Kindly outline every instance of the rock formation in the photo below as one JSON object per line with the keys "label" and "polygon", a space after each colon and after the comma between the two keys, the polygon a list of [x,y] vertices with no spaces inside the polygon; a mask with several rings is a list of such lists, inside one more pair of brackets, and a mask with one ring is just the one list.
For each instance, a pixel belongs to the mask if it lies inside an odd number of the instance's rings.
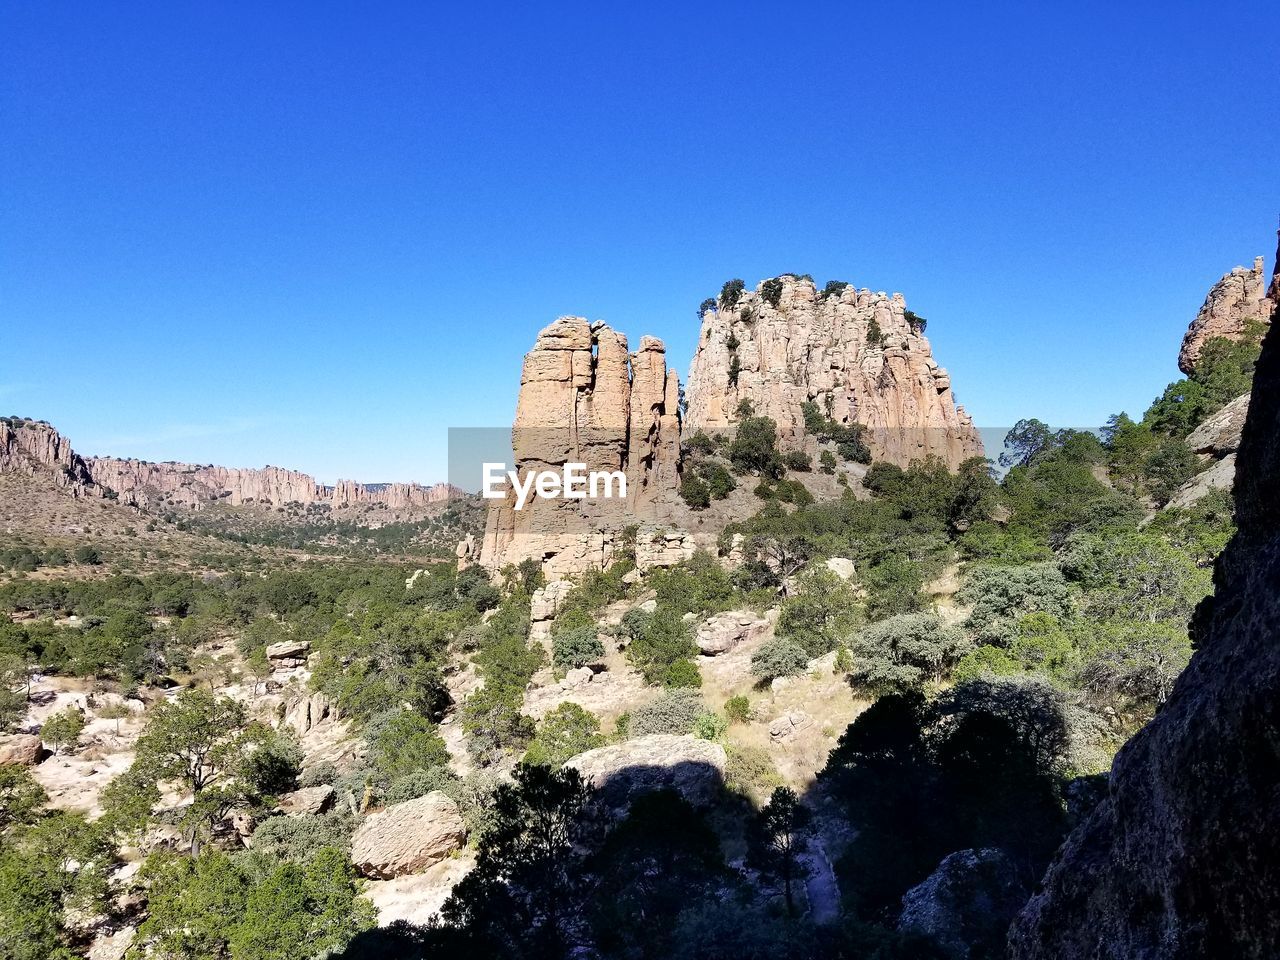
{"label": "rock formation", "polygon": [[775,303],[763,294],[769,281],[742,295],[737,303],[706,311],[689,379],[686,433],[723,431],[735,424],[740,401],[749,399],[756,415],[775,419],[783,446],[801,447],[804,434],[803,402],[813,401],[822,413],[841,424],[863,423],[873,455],[905,466],[912,460],[935,454],[953,468],[967,458],[984,454],[982,444],[970,417],[955,402],[948,373],[933,360],[929,341],[900,294],[889,295],[846,287],[831,296],[820,295],[810,279],[784,275]]}
{"label": "rock formation", "polygon": [[1236,470],[1236,454],[1244,422],[1248,414],[1250,396],[1246,394],[1230,402],[1226,407],[1209,417],[1186,438],[1187,445],[1200,457],[1212,465],[1194,477],[1170,499],[1168,507],[1187,507],[1214,490],[1231,490]]}
{"label": "rock formation", "polygon": [[1280,244],[1278,244],[1276,270],[1268,286],[1264,271],[1264,257],[1255,258],[1252,268],[1236,267],[1212,287],[1198,314],[1185,335],[1179,355],[1178,364],[1183,373],[1190,375],[1199,359],[1205,343],[1212,338],[1240,339],[1249,320],[1256,320],[1268,325],[1280,298]]}
{"label": "rock formation", "polygon": [[533,497],[518,511],[513,494],[490,508],[479,559],[491,571],[532,557],[542,563],[549,579],[609,565],[620,532],[626,525],[663,514],[663,505],[676,495],[681,420],[678,411],[679,383],[676,373],[667,369],[662,341],[644,336],[636,353],[629,353],[626,337],[602,323],[564,316],[540,332],[532,350],[526,355],[512,436],[515,468],[522,479],[534,471],[559,471],[567,463],[582,463],[588,471],[621,471],[627,479],[627,499],[579,501]]}
{"label": "rock formation", "polygon": [[1280,446],[1280,339],[1273,328],[1265,338],[1238,453],[1235,487],[1238,533],[1215,564],[1215,593],[1197,611],[1191,627],[1197,650],[1159,714],[1118,753],[1111,771],[1108,795],[1068,838],[1035,895],[1015,923],[1009,938],[1013,960],[1081,960],[1099,958],[1259,958],[1280,956],[1280,755],[1276,749],[1280,692]]}
{"label": "rock formation", "polygon": [[73,450],[69,441],[48,423],[20,418],[2,418],[0,422],[0,473],[15,473],[29,476],[46,475],[78,497],[93,489],[94,481],[84,460]]}
{"label": "rock formation", "polygon": [[424,796],[399,803],[371,815],[361,822],[353,837],[351,859],[357,870],[365,877],[386,879],[418,872],[439,861],[461,847],[466,837],[466,828],[456,803],[440,791],[432,791]]}

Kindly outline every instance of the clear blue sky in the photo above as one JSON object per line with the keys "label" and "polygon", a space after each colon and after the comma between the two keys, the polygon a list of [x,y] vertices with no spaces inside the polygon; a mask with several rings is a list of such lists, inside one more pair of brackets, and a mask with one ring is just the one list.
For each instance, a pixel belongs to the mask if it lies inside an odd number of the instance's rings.
{"label": "clear blue sky", "polygon": [[906,294],[976,421],[987,427],[1034,415],[1058,425],[1096,425],[1119,408],[1139,413],[1175,374],[1177,343],[1211,283],[1232,266],[1272,252],[1280,194],[1280,7],[1273,3],[1134,2],[581,5],[10,3],[0,5],[0,411],[51,420],[84,452],[305,469],[324,479],[431,480],[444,476],[446,427],[509,423],[522,359],[537,330],[562,313],[604,319],[630,336],[660,335],[684,377],[697,335],[696,305],[732,276],[754,282],[787,270]]}

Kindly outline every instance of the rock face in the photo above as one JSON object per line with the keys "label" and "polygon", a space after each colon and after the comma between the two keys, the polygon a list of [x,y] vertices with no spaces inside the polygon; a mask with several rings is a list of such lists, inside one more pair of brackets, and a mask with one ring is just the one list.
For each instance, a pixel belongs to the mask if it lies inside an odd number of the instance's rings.
{"label": "rock face", "polygon": [[929,877],[904,895],[898,927],[901,932],[914,931],[930,935],[947,954],[957,960],[965,960],[972,955],[987,956],[1001,955],[1006,927],[1024,902],[1027,890],[1017,881],[1017,868],[1002,851],[995,849],[960,850],[946,857]]}
{"label": "rock face", "polygon": [[267,658],[275,668],[294,667],[304,665],[311,646],[310,641],[290,640],[285,640],[267,646],[265,653]]}
{"label": "rock face", "polygon": [[1277,269],[1268,286],[1263,267],[1264,257],[1255,258],[1252,268],[1236,267],[1213,286],[1199,312],[1184,337],[1178,360],[1179,368],[1188,376],[1194,370],[1206,341],[1216,337],[1240,339],[1247,321],[1254,319],[1268,324],[1280,299],[1280,246],[1277,247]]}
{"label": "rock face", "polygon": [[284,795],[280,799],[279,806],[287,815],[296,817],[322,814],[332,806],[335,798],[335,792],[333,786],[325,784],[319,786],[303,788]]}
{"label": "rock face", "polygon": [[804,423],[801,405],[809,400],[839,424],[863,423],[874,456],[905,466],[912,460],[935,454],[953,468],[967,458],[984,454],[981,440],[968,415],[955,402],[948,374],[933,359],[929,342],[909,317],[903,297],[847,287],[832,297],[819,295],[811,280],[783,276],[776,307],[762,294],[768,281],[742,296],[736,305],[706,311],[689,379],[686,433],[725,431],[734,425],[741,400],[750,400],[756,414],[775,419],[783,446],[803,447]]}
{"label": "rock face", "polygon": [[1280,430],[1280,338],[1272,328],[1265,339],[1237,458],[1235,497],[1239,532],[1219,558],[1215,570],[1216,593],[1198,609],[1191,628],[1198,648],[1160,713],[1119,752],[1113,765],[1108,796],[1068,838],[1043,881],[1042,889],[1026,906],[1009,935],[1014,960],[1083,960],[1087,958],[1259,958],[1280,956],[1280,758],[1275,748],[1280,685]]}
{"label": "rock face", "polygon": [[455,802],[439,791],[433,791],[425,796],[400,803],[367,817],[355,832],[352,845],[352,862],[364,877],[387,879],[418,872],[439,861],[461,847],[466,838],[466,828]]}
{"label": "rock face", "polygon": [[58,485],[66,487],[76,496],[99,492],[94,486],[94,481],[84,460],[73,450],[69,441],[47,423],[19,418],[2,418],[0,422],[0,473],[15,473],[28,476],[43,475],[51,477]]}
{"label": "rock face", "polygon": [[726,758],[723,746],[687,735],[652,734],[586,752],[569,760],[566,765],[577,769],[588,783],[597,788],[600,802],[613,809],[623,809],[635,795],[663,788],[674,788],[691,804],[704,805],[713,801],[723,781]]}
{"label": "rock face", "polygon": [[612,558],[618,533],[625,525],[662,514],[659,504],[674,498],[679,464],[679,381],[674,371],[667,369],[662,341],[643,336],[637,351],[629,354],[626,337],[603,324],[578,317],[562,317],[540,332],[532,350],[526,355],[512,435],[516,469],[522,478],[534,471],[559,471],[567,463],[583,463],[588,471],[619,471],[627,477],[626,500],[599,497],[589,501],[542,498],[535,495],[517,512],[513,495],[490,506],[479,563],[493,571],[528,558],[539,560],[549,579],[606,567]]}

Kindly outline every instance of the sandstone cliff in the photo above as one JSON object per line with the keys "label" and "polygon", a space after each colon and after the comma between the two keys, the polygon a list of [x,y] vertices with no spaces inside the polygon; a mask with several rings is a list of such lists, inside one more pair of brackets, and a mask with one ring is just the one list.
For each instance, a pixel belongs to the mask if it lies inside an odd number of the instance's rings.
{"label": "sandstone cliff", "polygon": [[566,463],[584,463],[588,470],[622,471],[627,479],[627,500],[584,505],[581,501],[535,498],[517,512],[512,497],[490,506],[479,563],[492,570],[530,558],[541,561],[550,578],[608,565],[623,527],[647,519],[662,516],[677,487],[680,430],[678,376],[666,366],[664,343],[653,337],[643,337],[638,350],[630,354],[626,337],[604,324],[577,317],[562,317],[541,331],[525,359],[512,436],[515,467],[522,478],[531,471],[558,470]]}
{"label": "sandstone cliff", "polygon": [[46,475],[78,497],[90,491],[96,492],[93,479],[84,460],[74,452],[69,441],[47,423],[21,418],[0,418],[0,472],[21,474],[29,476]]}
{"label": "sandstone cliff", "polygon": [[1280,338],[1272,328],[1265,339],[1238,452],[1235,491],[1239,532],[1216,563],[1216,594],[1201,605],[1192,624],[1197,651],[1158,716],[1119,752],[1112,768],[1108,797],[1067,840],[1045,878],[1041,892],[1030,901],[1011,932],[1011,955],[1017,960],[1094,960],[1098,958],[1267,958],[1280,956],[1280,761],[1276,746],[1280,720],[1280,473]]}
{"label": "sandstone cliff", "polygon": [[1188,375],[1193,371],[1206,341],[1216,337],[1240,339],[1247,321],[1254,320],[1269,323],[1280,297],[1280,244],[1278,244],[1276,268],[1269,285],[1265,275],[1263,257],[1255,258],[1252,268],[1236,267],[1213,286],[1183,340],[1178,361],[1179,368]]}
{"label": "sandstone cliff", "polygon": [[[703,316],[702,328],[689,379],[686,432],[725,430],[734,423],[740,401],[749,399],[756,413],[776,420],[783,445],[800,446],[804,432],[803,402],[814,401],[822,412],[842,424],[860,423],[867,427],[867,440],[875,456],[905,466],[912,460],[935,454],[953,468],[967,458],[984,454],[982,444],[969,416],[955,402],[948,373],[934,361],[928,340],[900,294],[888,295],[847,286],[831,296],[820,295],[810,279],[785,276],[743,293],[737,303],[708,310]],[[781,282],[780,294],[765,296],[766,285]]]}

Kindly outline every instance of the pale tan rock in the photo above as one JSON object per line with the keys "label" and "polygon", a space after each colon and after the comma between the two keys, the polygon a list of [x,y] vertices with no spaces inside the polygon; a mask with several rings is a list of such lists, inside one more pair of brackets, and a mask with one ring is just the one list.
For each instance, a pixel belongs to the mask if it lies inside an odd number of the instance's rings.
{"label": "pale tan rock", "polygon": [[750,611],[731,611],[714,615],[698,628],[694,640],[704,656],[715,656],[726,653],[744,642],[749,642],[767,633],[773,627],[769,618],[759,617]]}
{"label": "pale tan rock", "polygon": [[381,879],[387,879],[418,872],[443,859],[463,845],[466,835],[466,829],[456,803],[438,790],[424,796],[400,803],[367,817],[356,830],[352,844],[352,862],[363,876]]}
{"label": "pale tan rock", "polygon": [[[783,448],[803,450],[807,445],[801,404],[812,400],[837,423],[863,423],[874,456],[903,466],[927,455],[937,455],[953,468],[966,459],[983,454],[982,443],[970,417],[955,402],[948,374],[934,361],[928,340],[908,323],[903,296],[846,288],[839,296],[820,297],[810,281],[786,276],[777,308],[763,299],[760,288],[744,293],[737,306],[705,313],[687,388],[688,406],[685,432],[725,432],[735,428],[740,401],[749,399],[756,415],[775,419]],[[871,344],[867,336],[873,322],[879,327],[884,341]],[[739,367],[735,384],[730,382],[734,357]]]}
{"label": "pale tan rock", "polygon": [[824,564],[827,570],[842,580],[847,582],[853,580],[856,575],[856,567],[853,561],[847,558],[838,557],[834,557],[826,560]]}
{"label": "pale tan rock", "polygon": [[85,462],[72,448],[70,442],[46,422],[15,418],[0,418],[0,473],[13,473],[26,476],[47,476],[76,496],[100,494]]}
{"label": "pale tan rock", "polygon": [[1250,395],[1246,394],[1232,401],[1221,410],[1207,418],[1186,439],[1187,445],[1196,453],[1220,458],[1236,451],[1239,445],[1243,426],[1249,409]]}
{"label": "pale tan rock", "polygon": [[304,816],[321,814],[331,808],[335,799],[335,791],[331,785],[326,784],[318,786],[303,788],[281,796],[279,800],[279,806],[288,816]]}
{"label": "pale tan rock", "polygon": [[311,647],[311,642],[303,640],[285,640],[267,646],[265,653],[268,660],[278,664],[299,665],[305,663],[306,657]]}
{"label": "pale tan rock", "polygon": [[38,735],[26,734],[18,734],[6,737],[0,737],[0,765],[11,765],[32,766],[38,763],[42,752],[42,744],[41,739]]}
{"label": "pale tan rock", "polygon": [[813,725],[815,721],[808,713],[800,710],[792,710],[774,719],[769,725],[769,732],[771,740],[778,742],[785,742]]}
{"label": "pale tan rock", "polygon": [[539,333],[533,348],[525,357],[512,434],[515,468],[522,479],[535,471],[558,471],[567,463],[582,463],[588,471],[620,471],[627,479],[627,497],[572,500],[534,497],[519,511],[509,490],[506,500],[491,501],[478,562],[493,572],[528,559],[536,559],[549,579],[565,579],[589,570],[605,568],[615,557],[622,528],[663,514],[665,505],[675,500],[679,460],[678,378],[667,367],[662,341],[646,336],[635,353],[629,353],[626,338],[603,323],[590,323],[582,317],[561,317]]}
{"label": "pale tan rock", "polygon": [[291,729],[301,738],[324,720],[335,713],[332,703],[323,693],[312,693],[295,698],[285,705],[281,719],[282,725]]}

